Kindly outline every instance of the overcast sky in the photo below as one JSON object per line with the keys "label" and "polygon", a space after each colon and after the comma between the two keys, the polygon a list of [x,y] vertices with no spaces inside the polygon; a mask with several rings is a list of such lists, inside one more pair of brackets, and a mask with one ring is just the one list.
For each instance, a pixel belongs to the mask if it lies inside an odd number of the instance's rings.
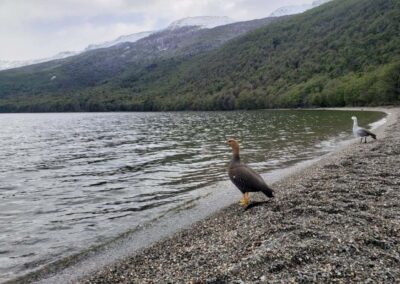
{"label": "overcast sky", "polygon": [[174,0],[0,0],[0,60],[22,60],[48,57],[62,51],[74,51],[84,49],[87,45],[114,39],[119,36],[144,31],[157,30],[165,27],[173,21],[182,18],[196,16],[227,16],[235,20],[247,20],[266,17],[273,11],[282,6],[306,4],[313,0]]}

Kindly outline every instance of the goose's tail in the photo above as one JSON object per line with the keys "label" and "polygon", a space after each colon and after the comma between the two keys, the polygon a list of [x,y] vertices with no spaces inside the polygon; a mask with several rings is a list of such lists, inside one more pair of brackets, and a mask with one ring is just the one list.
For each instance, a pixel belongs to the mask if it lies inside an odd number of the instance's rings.
{"label": "goose's tail", "polygon": [[262,194],[263,192],[267,197],[272,198],[274,197],[274,190],[267,186],[262,190]]}

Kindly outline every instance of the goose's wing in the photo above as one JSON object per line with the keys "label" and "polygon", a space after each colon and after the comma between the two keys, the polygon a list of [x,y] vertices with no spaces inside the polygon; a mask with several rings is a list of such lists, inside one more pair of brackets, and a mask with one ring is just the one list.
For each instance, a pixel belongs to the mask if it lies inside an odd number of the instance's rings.
{"label": "goose's wing", "polygon": [[265,189],[267,186],[265,182],[260,175],[248,166],[242,164],[242,165],[235,167],[230,169],[230,175],[229,173],[230,178],[235,185],[243,192],[261,191]]}

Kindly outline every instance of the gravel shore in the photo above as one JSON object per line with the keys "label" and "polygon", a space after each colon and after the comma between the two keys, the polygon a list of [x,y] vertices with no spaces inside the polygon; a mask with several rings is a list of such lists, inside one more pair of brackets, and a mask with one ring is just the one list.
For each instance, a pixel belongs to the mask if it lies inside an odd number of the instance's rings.
{"label": "gravel shore", "polygon": [[362,145],[358,140],[332,155],[327,156],[314,165],[272,185],[276,192],[274,200],[266,200],[263,196],[255,194],[251,195],[253,203],[244,211],[238,204],[234,204],[207,218],[131,256],[82,279],[79,283],[256,283],[290,283],[331,282],[394,283],[400,280],[400,123],[398,119],[400,110],[390,109],[391,114],[384,129],[378,130],[378,139]]}

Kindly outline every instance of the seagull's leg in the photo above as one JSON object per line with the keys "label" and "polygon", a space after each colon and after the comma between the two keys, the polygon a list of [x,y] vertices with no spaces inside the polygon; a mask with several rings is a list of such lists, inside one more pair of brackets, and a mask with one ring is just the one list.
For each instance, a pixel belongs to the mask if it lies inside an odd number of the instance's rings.
{"label": "seagull's leg", "polygon": [[360,143],[364,142],[363,141],[363,137],[361,137]]}
{"label": "seagull's leg", "polygon": [[367,143],[367,136],[365,136],[365,139],[364,143]]}

